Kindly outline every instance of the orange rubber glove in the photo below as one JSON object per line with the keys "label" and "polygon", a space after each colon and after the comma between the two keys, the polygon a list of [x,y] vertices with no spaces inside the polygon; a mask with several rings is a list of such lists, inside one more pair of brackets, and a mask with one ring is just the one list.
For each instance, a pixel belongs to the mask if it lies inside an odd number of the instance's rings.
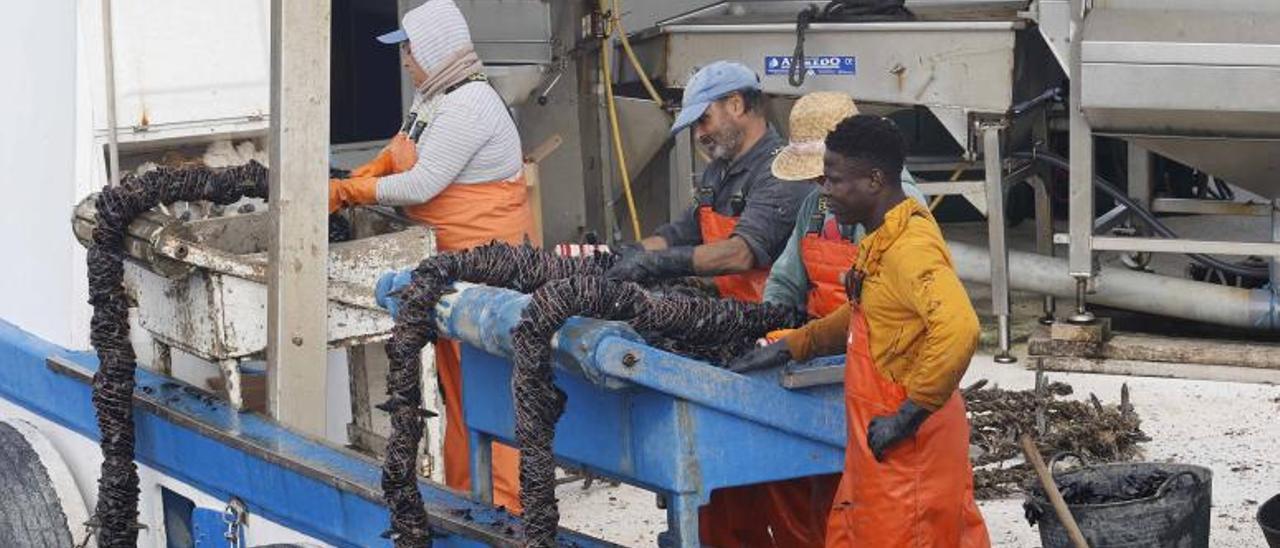
{"label": "orange rubber glove", "polygon": [[412,168],[417,162],[416,145],[404,132],[398,132],[391,140],[371,161],[351,171],[351,177],[381,177],[405,172]]}
{"label": "orange rubber glove", "polygon": [[378,177],[353,177],[346,179],[331,179],[329,185],[329,214],[334,213],[343,208],[356,205],[375,204],[377,200],[376,190]]}
{"label": "orange rubber glove", "polygon": [[782,340],[797,330],[795,329],[779,329],[768,332],[761,340],[766,344],[773,343]]}

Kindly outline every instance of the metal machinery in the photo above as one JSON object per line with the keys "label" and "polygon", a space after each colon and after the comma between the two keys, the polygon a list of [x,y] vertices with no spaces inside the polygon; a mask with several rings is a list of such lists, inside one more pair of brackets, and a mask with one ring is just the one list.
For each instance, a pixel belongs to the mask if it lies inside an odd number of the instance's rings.
{"label": "metal machinery", "polygon": [[[171,347],[218,365],[230,403],[238,410],[243,405],[240,361],[261,360],[266,351],[268,213],[262,212],[205,218],[184,223],[160,212],[150,212],[130,226],[129,254],[134,260],[126,263],[126,283],[134,292],[140,326],[149,333],[156,349],[152,367],[164,374],[171,374]],[[388,337],[393,321],[373,300],[374,285],[382,271],[409,267],[435,253],[433,232],[427,227],[407,225],[374,209],[361,208],[347,213],[354,220],[352,241],[331,244],[328,253],[328,346],[341,347],[363,344]],[[89,246],[96,223],[95,193],[84,199],[76,210],[72,228],[82,244]]]}
{"label": "metal machinery", "polygon": [[[796,15],[810,5],[809,1],[723,2],[662,21],[632,38],[649,78],[680,88],[697,67],[722,58],[741,61],[761,74],[764,90],[782,104],[811,91],[840,91],[852,94],[863,111],[885,113],[916,107],[931,112],[960,153],[946,158],[909,157],[908,168],[915,172],[932,171],[944,174],[919,186],[926,195],[962,195],[987,216],[991,249],[990,276],[993,286],[993,312],[999,322],[1000,361],[1010,361],[1009,286],[1005,237],[1005,197],[1010,187],[1024,182],[1034,187],[1039,253],[1052,255],[1052,221],[1045,175],[1039,166],[1013,162],[1004,155],[1011,150],[1025,150],[1049,137],[1045,105],[1065,79],[1052,46],[1058,36],[1037,25],[1038,11],[1028,11],[1029,1],[906,1],[916,19],[900,21],[817,21],[803,32],[808,71],[802,86],[792,86],[787,73],[797,41]],[[672,151],[672,203],[687,203],[693,173],[690,137],[681,135]],[[636,72],[622,65],[621,83],[638,81]],[[958,180],[968,170],[982,170],[984,180]],[[1053,318],[1053,297],[1045,296],[1045,319]],[[642,141],[649,139],[640,129],[627,134],[627,138]],[[785,129],[785,105],[774,122]],[[1036,7],[1057,5],[1047,1]]]}
{"label": "metal machinery", "polygon": [[539,0],[464,0],[456,2],[468,21],[478,55],[484,60],[486,70],[491,82],[509,106],[517,107],[525,102],[537,86],[543,82],[553,60],[551,40],[552,34],[549,3]]}
{"label": "metal machinery", "polygon": [[[1280,8],[1275,2],[1242,0],[1219,2],[1116,0],[1103,3],[1074,0],[1070,10],[1076,38],[1071,53],[1071,174],[1070,271],[1079,281],[1078,312],[1081,320],[1089,319],[1083,303],[1086,284],[1096,273],[1095,251],[1253,255],[1271,258],[1271,289],[1254,290],[1249,297],[1231,303],[1237,316],[1248,317],[1254,328],[1275,329],[1280,243],[1117,237],[1098,234],[1103,218],[1094,219],[1093,144],[1095,135],[1118,137],[1129,143],[1129,193],[1142,205],[1156,212],[1269,216],[1272,221],[1271,240],[1280,242],[1280,217],[1275,200],[1280,198],[1280,100],[1273,92],[1280,83]],[[1249,204],[1154,198],[1150,152],[1165,156],[1241,187],[1272,203]],[[1168,295],[1171,301],[1195,297],[1186,295]]]}
{"label": "metal machinery", "polygon": [[[883,113],[910,108],[928,111],[960,152],[948,158],[914,157],[907,159],[912,173],[930,173],[920,188],[928,195],[961,194],[988,217],[990,261],[975,248],[960,252],[988,265],[989,275],[980,277],[970,268],[967,279],[992,283],[1002,361],[1009,359],[1009,273],[1005,232],[1005,199],[1010,187],[1026,181],[1036,192],[1037,252],[1052,256],[1055,244],[1071,246],[1069,265],[1044,261],[1046,275],[1014,276],[1013,288],[1046,292],[1044,321],[1051,321],[1055,296],[1075,298],[1075,320],[1088,321],[1083,301],[1088,294],[1141,311],[1234,326],[1274,329],[1277,307],[1273,291],[1237,290],[1198,313],[1185,313],[1184,295],[1136,303],[1120,294],[1142,291],[1153,280],[1117,275],[1099,282],[1095,252],[1198,253],[1275,258],[1278,250],[1271,242],[1212,241],[1185,234],[1180,238],[1140,238],[1108,234],[1138,214],[1122,206],[1094,215],[1093,137],[1119,138],[1129,143],[1129,196],[1150,212],[1277,216],[1275,203],[1188,200],[1153,196],[1152,152],[1273,201],[1277,198],[1277,99],[1266,92],[1280,82],[1280,23],[1274,3],[1244,0],[1209,4],[1187,1],[1124,0],[1116,2],[921,0],[905,2],[916,18],[909,21],[815,21],[802,33],[809,72],[802,86],[790,85],[787,70],[797,43],[796,16],[809,1],[722,1],[665,18],[631,36],[641,66],[651,80],[679,89],[696,68],[716,59],[734,59],[758,71],[765,91],[773,97],[773,122],[783,129],[790,99],[814,90],[850,92],[864,111]],[[668,202],[673,213],[687,202],[698,162],[687,134],[678,136],[666,157],[661,156],[664,125],[648,100],[627,98],[618,103],[630,163],[666,163],[668,169],[631,168],[632,173],[656,172],[647,182],[670,179]],[[1054,235],[1047,187],[1049,165],[1029,159],[1028,150],[1048,150],[1050,131],[1059,137],[1067,129],[1071,149],[1070,234]],[[631,64],[617,61],[618,87],[635,86],[640,79]],[[954,168],[985,172],[983,181],[946,180]],[[1082,280],[1074,290],[1062,291],[1059,280]]]}
{"label": "metal machinery", "polygon": [[[631,37],[646,76],[679,89],[696,67],[717,59],[738,59],[755,69],[780,108],[792,98],[817,89],[849,92],[866,111],[883,112],[912,108],[930,113],[958,152],[947,158],[910,158],[912,171],[944,174],[920,185],[928,195],[962,195],[988,217],[990,261],[956,261],[989,271],[1002,360],[1010,360],[1009,256],[1005,240],[1005,198],[1010,186],[1026,182],[1035,190],[1038,253],[1052,256],[1054,239],[1045,167],[1010,155],[1048,141],[1055,89],[1070,72],[1071,183],[1070,269],[1060,279],[1077,278],[1078,319],[1085,320],[1084,296],[1096,274],[1093,251],[1202,252],[1280,256],[1280,244],[1120,238],[1095,234],[1126,212],[1093,218],[1092,136],[1105,134],[1213,173],[1273,201],[1280,197],[1272,178],[1280,172],[1280,75],[1280,8],[1264,0],[1225,0],[1208,7],[1182,0],[913,0],[906,4],[918,17],[909,21],[818,21],[805,30],[807,76],[803,86],[791,86],[785,70],[797,42],[795,16],[809,1],[736,1],[700,7],[674,17],[649,4],[655,23]],[[237,359],[267,353],[271,415],[286,427],[311,436],[323,428],[324,378],[314,370],[329,344],[361,344],[378,338],[391,324],[370,302],[377,273],[415,263],[434,251],[429,231],[397,224],[371,211],[356,212],[357,240],[329,248],[327,268],[313,250],[325,248],[318,182],[328,158],[328,2],[298,4],[272,1],[269,130],[262,104],[246,106],[215,128],[145,123],[122,141],[153,149],[208,132],[241,137],[271,135],[272,211],[179,223],[155,214],[132,226],[130,280],[138,292],[141,324],[161,341],[222,365],[235,402]],[[776,371],[745,377],[649,348],[624,326],[574,319],[556,335],[558,381],[570,398],[554,449],[565,462],[662,493],[678,544],[696,544],[697,508],[715,488],[840,471],[845,430],[837,386],[781,380]],[[561,240],[574,203],[605,218],[581,223],[613,234],[613,182],[599,110],[576,107],[603,87],[592,77],[590,12],[583,4],[534,0],[458,0],[473,26],[477,46],[530,143],[562,130],[571,155],[545,178],[585,182],[545,188],[550,240]],[[508,335],[528,297],[497,289],[466,286],[443,302],[439,319],[444,332],[467,343],[464,402],[473,443],[473,470],[488,470],[487,440],[513,441]],[[687,132],[662,157],[667,123],[646,100],[622,98],[619,108],[634,173],[657,159],[669,214],[688,202],[698,162]],[[313,457],[258,451],[254,458],[302,469],[309,482],[340,479],[340,492],[360,494],[362,516],[382,517],[372,505],[375,468],[286,432],[284,449],[305,444]],[[145,424],[180,421],[215,426],[209,451],[233,452],[249,435],[273,424],[219,408],[196,414],[199,400],[144,397]],[[1241,212],[1279,217],[1278,208],[1152,199],[1144,151],[1131,157],[1131,193],[1154,211]],[[1270,289],[1215,303],[1267,327],[1275,327],[1275,295]],[[367,399],[378,392],[366,383],[382,373],[356,364],[365,352],[353,354],[353,379]],[[84,356],[62,353],[61,376],[82,377]],[[428,499],[456,508],[473,507],[426,483]],[[639,83],[635,68],[616,60],[618,88]],[[90,228],[91,201],[77,209],[76,232],[82,241]],[[176,390],[162,378],[143,372],[142,383],[166,397]],[[182,451],[148,454],[155,464],[178,466]],[[476,528],[445,515],[445,528],[472,537]],[[348,516],[330,521],[360,525],[360,537],[328,537],[371,539],[366,522]],[[513,543],[513,534],[488,531],[474,538]],[[767,447],[785,446],[788,458],[759,458]],[[536,90],[553,108],[542,109],[524,103]],[[479,474],[472,485],[483,500],[489,481]],[[1053,276],[1057,263],[1044,262],[1040,277]],[[1054,297],[1045,296],[1045,317],[1052,318]],[[982,180],[960,180],[965,171],[980,171]],[[1114,281],[1141,284],[1150,280],[1136,275]],[[228,479],[216,492],[229,493],[237,483]],[[72,419],[88,424],[86,408]],[[112,144],[119,123],[108,122]]]}
{"label": "metal machinery", "polygon": [[[844,464],[845,426],[842,388],[829,384],[790,390],[781,386],[778,369],[745,376],[649,347],[625,323],[573,318],[553,338],[557,386],[567,394],[567,407],[557,426],[554,450],[558,461],[659,493],[665,500],[673,546],[698,547],[698,507],[707,504],[712,489],[839,472]],[[490,501],[491,440],[514,443],[515,433],[511,383],[512,363],[511,333],[531,297],[509,290],[459,283],[457,292],[444,298],[437,311],[441,332],[463,342],[463,400],[471,441],[473,478],[472,497]]]}

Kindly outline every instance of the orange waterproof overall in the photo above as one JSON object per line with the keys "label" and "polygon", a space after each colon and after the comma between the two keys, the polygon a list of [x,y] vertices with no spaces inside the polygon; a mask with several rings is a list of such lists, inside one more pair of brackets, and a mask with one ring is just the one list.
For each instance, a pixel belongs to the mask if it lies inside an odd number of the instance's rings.
{"label": "orange waterproof overall", "polygon": [[[799,478],[762,484],[723,488],[712,491],[710,503],[699,511],[700,540],[704,545],[722,548],[753,547],[806,547],[822,545],[826,519],[839,477],[835,475]],[[714,281],[722,297],[751,302],[761,302],[768,269],[756,269],[741,274],[717,276]],[[729,239],[738,223],[737,218],[717,213],[704,204],[698,211],[700,228],[704,245]]]}
{"label": "orange waterproof overall", "polygon": [[[442,192],[426,203],[403,208],[404,215],[435,228],[437,249],[441,252],[465,250],[497,240],[511,244],[522,244],[527,236],[536,244],[540,244],[540,236],[533,233],[533,217],[528,203],[526,182],[522,173],[512,179],[485,183],[451,184]],[[444,449],[446,484],[456,489],[470,491],[469,439],[462,408],[462,392],[460,364],[460,348],[458,342],[441,338],[435,346],[437,371],[445,399],[447,420]],[[518,466],[519,460],[518,450],[495,442],[493,446],[493,502],[515,512],[520,512]]]}
{"label": "orange waterproof overall", "polygon": [[[722,297],[751,302],[761,302],[769,270],[756,268],[742,273],[714,277],[714,282]],[[738,218],[717,213],[708,205],[700,205],[697,212],[700,230],[704,245],[726,240],[731,236],[738,223]]]}
{"label": "orange waterproof overall", "polygon": [[[782,528],[774,523],[774,539],[777,546],[801,546],[816,547],[824,545],[827,521],[841,477],[838,473],[766,484],[769,498],[770,511],[775,518],[785,518]],[[807,299],[807,311],[810,317],[821,318],[848,302],[841,275],[856,261],[858,246],[845,238],[833,224],[834,233],[824,233],[820,224],[805,234],[801,242],[801,258],[811,287]],[[778,531],[786,532],[779,536]]]}
{"label": "orange waterproof overall", "polygon": [[[848,301],[843,284],[843,275],[857,259],[858,246],[849,240],[834,221],[824,219],[826,210],[823,204],[816,214],[816,218],[809,221],[809,228],[800,241],[800,256],[810,287],[806,296],[806,310],[809,318],[822,318],[833,312]],[[765,342],[772,343],[782,339],[796,330],[792,329],[778,329],[765,335]]]}
{"label": "orange waterproof overall", "polygon": [[890,448],[881,463],[875,459],[867,444],[867,428],[872,417],[893,415],[906,398],[906,390],[879,371],[872,359],[868,323],[855,294],[852,301],[844,383],[848,432],[845,469],[828,523],[826,545],[830,547],[941,547],[978,548],[990,547],[989,537],[973,496],[972,473],[968,457],[969,427],[963,402],[958,390],[924,422],[915,435]]}
{"label": "orange waterproof overall", "polygon": [[[533,215],[529,205],[527,186],[523,171],[510,179],[477,183],[453,183],[426,203],[400,208],[407,217],[434,228],[438,252],[466,250],[496,240],[511,244],[522,244],[527,237],[536,245],[540,245],[540,235],[534,233]],[[463,414],[459,343],[441,338],[435,346],[437,375],[444,394],[447,420],[444,444],[444,461],[446,485],[469,492],[471,482],[468,433]],[[518,464],[518,450],[495,442],[492,448],[493,502],[515,512],[520,512]],[[399,131],[372,161],[352,171],[352,177],[382,177],[410,170],[417,162],[416,144],[404,133]],[[372,204],[375,181],[363,199]]]}
{"label": "orange waterproof overall", "polygon": [[842,278],[843,274],[849,270],[857,258],[858,246],[846,237],[832,218],[828,224],[825,214],[826,209],[824,199],[820,204],[815,219],[810,220],[810,226],[801,241],[801,258],[810,286],[807,298],[807,312],[811,318],[821,318],[829,314],[848,301]]}

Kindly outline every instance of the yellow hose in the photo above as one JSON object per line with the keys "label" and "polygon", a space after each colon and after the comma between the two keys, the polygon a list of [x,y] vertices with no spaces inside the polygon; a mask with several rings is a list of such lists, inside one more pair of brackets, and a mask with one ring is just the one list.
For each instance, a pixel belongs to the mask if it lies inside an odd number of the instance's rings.
{"label": "yellow hose", "polygon": [[945,195],[938,195],[933,198],[930,202],[928,206],[931,211],[935,210],[937,206],[941,203],[942,199],[945,198]]}
{"label": "yellow hose", "polygon": [[633,49],[621,20],[621,0],[613,0],[613,9],[611,19],[612,28],[616,30],[624,51],[638,75],[644,87],[657,106],[670,118],[670,114],[661,108],[665,103],[648,77]]}
{"label": "yellow hose", "polygon": [[[673,119],[673,115],[664,108],[665,102],[652,83],[629,42],[629,38],[621,22],[622,0],[613,0],[613,10],[610,18],[612,25],[620,39],[623,49],[651,99],[669,120]],[[694,150],[703,162],[710,162],[711,158],[700,148],[694,147]]]}
{"label": "yellow hose", "polygon": [[[643,237],[631,187],[630,178],[623,148],[620,129],[612,86],[612,78],[610,72],[609,54],[610,46],[609,42],[613,32],[612,20],[606,27],[605,34],[600,43],[600,70],[602,82],[605,92],[614,152],[622,180],[624,192],[630,216],[635,239],[639,241]],[[601,12],[607,12],[607,0],[600,0],[599,4]]]}
{"label": "yellow hose", "polygon": [[[936,209],[936,208],[946,196],[945,194],[935,196],[930,202],[928,206],[931,212]],[[958,180],[965,170],[964,165],[955,170],[949,179],[949,182],[954,182]]]}

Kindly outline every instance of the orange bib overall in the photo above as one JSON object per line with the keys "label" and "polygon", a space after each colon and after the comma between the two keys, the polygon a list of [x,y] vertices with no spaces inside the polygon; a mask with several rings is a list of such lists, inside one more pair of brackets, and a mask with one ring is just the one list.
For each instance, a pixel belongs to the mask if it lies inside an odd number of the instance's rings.
{"label": "orange bib overall", "polygon": [[[701,508],[699,513],[700,541],[705,545],[723,548],[752,547],[810,547],[822,545],[826,518],[839,478],[838,474],[824,476],[806,477],[754,485],[724,488],[713,491],[708,505]],[[769,269],[755,269],[744,273],[714,277],[714,281],[722,297],[761,303]],[[703,205],[698,208],[699,222],[704,245],[729,239],[738,223],[737,218],[717,213],[709,206]]]}
{"label": "orange bib overall", "polygon": [[935,547],[984,548],[990,545],[984,522],[974,500],[972,474],[968,456],[969,427],[962,398],[957,391],[923,423],[915,435],[890,448],[881,463],[875,459],[867,444],[867,428],[871,418],[895,414],[907,396],[905,389],[882,374],[873,362],[867,321],[859,303],[852,302],[844,384],[848,432],[845,468],[829,520],[826,545],[830,547]]}
{"label": "orange bib overall", "polygon": [[[481,183],[451,184],[442,192],[426,203],[402,208],[405,216],[434,227],[438,252],[446,252],[464,250],[497,240],[514,245],[522,244],[527,236],[537,245],[541,237],[533,232],[533,217],[528,203],[525,179],[521,174],[509,180]],[[437,371],[445,399],[447,420],[444,449],[446,485],[468,492],[471,481],[468,432],[463,415],[460,361],[460,348],[458,342],[441,338],[435,346]],[[493,447],[493,502],[515,512],[520,512],[518,467],[519,455],[516,449],[494,442]]]}

